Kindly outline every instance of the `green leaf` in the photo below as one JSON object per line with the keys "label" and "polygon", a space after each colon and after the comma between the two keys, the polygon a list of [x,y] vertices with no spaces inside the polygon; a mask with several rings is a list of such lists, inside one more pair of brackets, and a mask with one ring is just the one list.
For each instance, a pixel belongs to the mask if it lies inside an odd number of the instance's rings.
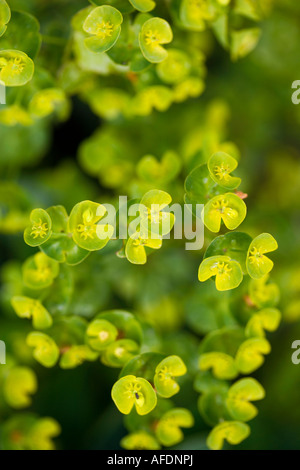
{"label": "green leaf", "polygon": [[185,182],[185,203],[188,204],[206,204],[209,199],[220,194],[224,194],[225,190],[213,181],[209,172],[207,165],[203,164],[195,168],[188,176]]}
{"label": "green leaf", "polygon": [[232,60],[235,61],[246,56],[255,49],[257,45],[261,35],[261,30],[258,28],[249,28],[251,29],[246,29],[238,31],[231,32],[231,45],[230,47]]}
{"label": "green leaf", "polygon": [[230,290],[235,288],[239,286],[243,279],[243,275],[241,267],[238,262],[233,260],[227,256],[213,256],[203,260],[199,267],[198,276],[199,281],[203,282],[214,276],[217,290],[222,291]]}
{"label": "green leaf", "polygon": [[211,176],[214,181],[221,186],[229,190],[235,189],[241,184],[241,179],[236,177],[231,176],[231,172],[235,170],[238,166],[238,162],[234,158],[227,154],[223,152],[218,152],[213,154],[208,161],[208,168]]}
{"label": "green leaf", "polygon": [[215,238],[208,247],[204,255],[204,259],[209,258],[213,256],[228,256],[233,260],[239,263],[242,269],[243,274],[247,274],[246,263],[247,254],[252,238],[248,234],[240,232],[232,232]]}
{"label": "green leaf", "polygon": [[152,63],[157,63],[161,62],[167,58],[168,52],[161,46],[170,43],[173,39],[173,35],[172,30],[169,24],[166,20],[159,18],[155,17],[148,20],[143,24],[139,37],[139,41],[141,50],[143,54],[148,61]]}
{"label": "green leaf", "polygon": [[273,262],[264,254],[277,250],[278,246],[277,242],[269,233],[263,233],[255,238],[250,245],[248,250],[247,259],[247,269],[250,276],[254,279],[260,279],[271,271],[273,267]]}
{"label": "green leaf", "polygon": [[207,335],[205,337],[201,343],[200,350],[201,354],[208,352],[212,352],[219,351],[234,357],[239,347],[245,339],[244,329],[238,326],[226,326],[211,332]]}
{"label": "green leaf", "polygon": [[231,419],[226,406],[226,401],[227,391],[223,389],[216,389],[211,391],[200,396],[198,400],[198,408],[201,415],[208,424],[213,427],[221,421]]}
{"label": "green leaf", "polygon": [[61,233],[62,234],[53,233],[48,241],[43,244],[40,248],[47,256],[61,263],[66,262],[68,265],[73,266],[80,264],[83,261],[89,256],[90,252],[79,247],[69,236],[69,234]]}
{"label": "green leaf", "polygon": [[229,411],[231,415],[234,420],[243,421],[248,421],[252,419],[256,416],[258,412],[256,407],[249,402],[263,399],[265,396],[265,392],[263,388],[258,381],[252,378],[239,379],[241,380],[236,382],[230,387],[226,401],[227,406]]}
{"label": "green leaf", "polygon": [[218,424],[210,433],[207,440],[207,444],[210,449],[215,450],[221,450],[225,439],[232,445],[237,445],[249,436],[250,432],[250,428],[247,424],[236,421],[225,421],[225,422]]}
{"label": "green leaf", "polygon": [[85,39],[85,44],[92,52],[101,53],[105,52],[112,48],[119,38],[121,31],[121,25],[123,21],[123,15],[115,8],[107,5],[103,5],[95,8],[87,17],[83,25],[83,30],[93,36]]}
{"label": "green leaf", "polygon": [[[105,4],[113,7],[123,13],[129,13],[133,12],[133,8],[131,4],[130,4],[128,0],[105,0]],[[104,2],[102,1],[104,0],[89,0],[92,4],[98,6],[102,6]]]}
{"label": "green leaf", "polygon": [[159,353],[152,352],[149,352],[138,355],[132,359],[125,365],[120,374],[120,377],[123,377],[127,375],[143,376],[147,380],[151,382],[155,374],[155,370],[158,364],[164,359],[164,355]]}
{"label": "green leaf", "polygon": [[40,248],[46,255],[61,263],[65,262],[70,265],[76,265],[82,262],[89,255],[89,251],[83,249],[76,245],[68,232],[68,214],[63,206],[53,206],[47,209],[47,210],[52,222],[52,234],[48,241],[43,244]]}
{"label": "green leaf", "polygon": [[112,398],[116,406],[120,412],[127,415],[131,412],[135,405],[136,410],[139,415],[145,415],[151,412],[155,407],[157,403],[157,397],[155,391],[148,381],[142,378],[129,375],[118,380],[114,385],[112,389]]}
{"label": "green leaf", "polygon": [[23,11],[17,11],[13,10],[11,19],[6,30],[5,35],[0,38],[0,49],[21,51],[31,58],[33,60],[35,59],[39,51],[41,43],[40,26],[38,21],[35,17],[28,13]]}
{"label": "green leaf", "polygon": [[223,14],[218,17],[212,24],[212,29],[216,37],[220,43],[225,49],[229,49],[229,25],[228,16],[227,14]]}
{"label": "green leaf", "polygon": [[129,0],[131,4],[132,4],[134,8],[142,12],[148,12],[154,9],[156,5],[154,1],[152,0]]}
{"label": "green leaf", "polygon": [[31,212],[30,217],[30,225],[25,229],[24,236],[25,243],[32,247],[39,246],[46,242],[50,238],[51,234],[52,223],[51,219],[49,215],[45,210],[41,209],[36,209]]}
{"label": "green leaf", "polygon": [[174,378],[182,376],[187,373],[187,369],[184,363],[180,357],[175,355],[173,356],[169,356],[161,361],[157,366],[155,370],[154,383],[155,387],[157,391],[162,397],[167,398],[171,397],[179,392],[180,387]]}
{"label": "green leaf", "polygon": [[246,216],[247,208],[243,200],[234,193],[226,193],[226,194],[214,197],[205,205],[202,216],[205,226],[211,231],[215,233],[219,232],[221,227],[221,222],[223,221],[226,227],[230,230],[234,230],[242,223]]}
{"label": "green leaf", "polygon": [[50,368],[54,366],[57,362],[60,354],[59,349],[56,344],[54,340],[49,336],[45,334],[38,332],[32,332],[27,336],[26,341],[27,345],[34,348],[33,357],[41,364],[45,367]]}
{"label": "green leaf", "polygon": [[7,22],[8,24],[11,18],[11,13],[10,8],[6,1],[4,0],[0,0],[0,37],[4,34],[7,28]]}
{"label": "green leaf", "polygon": [[202,371],[198,372],[195,378],[194,384],[194,388],[198,393],[205,394],[215,390],[218,390],[227,392],[229,387],[228,383],[224,380],[218,379],[212,375],[213,374],[209,371]]}

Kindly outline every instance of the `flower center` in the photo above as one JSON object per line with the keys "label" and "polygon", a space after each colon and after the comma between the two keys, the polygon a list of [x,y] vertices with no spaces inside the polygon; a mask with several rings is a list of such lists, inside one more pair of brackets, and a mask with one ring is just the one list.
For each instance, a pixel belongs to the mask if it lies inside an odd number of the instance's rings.
{"label": "flower center", "polygon": [[230,169],[228,165],[224,166],[224,165],[222,162],[221,166],[215,166],[214,171],[216,176],[221,180],[229,181],[228,180],[230,176],[229,173],[230,173]]}
{"label": "flower center", "polygon": [[119,348],[116,348],[115,352],[115,356],[119,358],[121,358],[123,355],[125,351],[125,349],[121,347],[117,347]]}
{"label": "flower center", "polygon": [[100,335],[98,335],[100,340],[103,341],[107,340],[109,336],[109,333],[107,331],[103,330],[98,334]]}
{"label": "flower center", "polygon": [[112,23],[109,21],[107,22],[103,21],[103,22],[99,24],[97,30],[96,34],[100,39],[104,39],[108,37],[111,37],[113,32],[114,27]]}
{"label": "flower center", "polygon": [[225,198],[221,198],[212,203],[213,210],[217,211],[221,213],[221,215],[224,215],[233,219],[237,217],[238,213],[235,209],[228,207],[228,202]]}
{"label": "flower center", "polygon": [[46,281],[51,276],[51,272],[49,268],[47,267],[42,267],[44,268],[39,268],[36,272],[36,279],[42,281]]}
{"label": "flower center", "polygon": [[258,248],[254,247],[250,250],[249,262],[253,264],[253,263],[260,264],[263,260],[263,255],[262,248]]}
{"label": "flower center", "polygon": [[125,394],[131,399],[134,398],[136,402],[136,404],[140,407],[144,405],[145,400],[144,396],[141,392],[141,385],[135,382],[130,382],[130,383],[126,385],[126,390]]}
{"label": "flower center", "polygon": [[147,45],[158,46],[156,45],[160,44],[161,39],[159,34],[158,31],[156,31],[148,30],[145,34],[145,41]]}
{"label": "flower center", "polygon": [[159,380],[163,382],[168,382],[172,380],[173,379],[172,375],[167,366],[164,366],[158,373]]}
{"label": "flower center", "polygon": [[92,212],[88,209],[83,214],[83,224],[78,224],[77,228],[77,232],[79,232],[81,237],[85,240],[89,239],[87,238],[94,239],[97,229],[97,225],[93,223],[93,216]]}
{"label": "flower center", "polygon": [[219,276],[228,277],[228,278],[230,277],[230,273],[232,270],[232,268],[230,268],[229,264],[228,264],[224,262],[219,262],[215,264],[210,268],[214,273],[215,274]]}
{"label": "flower center", "polygon": [[39,221],[37,223],[33,224],[31,234],[29,235],[33,235],[34,240],[35,239],[39,237],[44,238],[46,235],[48,230],[48,226],[47,223],[42,223],[42,219],[39,219]]}
{"label": "flower center", "polygon": [[20,57],[15,57],[14,59],[10,59],[8,60],[2,57],[1,59],[0,57],[0,70],[4,69],[9,67],[12,74],[14,75],[22,73],[24,69],[25,65]]}
{"label": "flower center", "polygon": [[80,224],[77,226],[77,230],[80,234],[81,238],[84,238],[82,239],[86,240],[89,238],[94,239],[94,237],[96,234],[96,230],[97,226],[95,224],[91,225],[86,225]]}
{"label": "flower center", "polygon": [[224,262],[219,262],[217,268],[219,276],[220,275],[230,277],[230,273],[232,270],[233,269],[229,267],[229,265]]}
{"label": "flower center", "polygon": [[10,61],[11,69],[12,73],[15,74],[19,74],[23,72],[25,66],[23,62],[22,64],[22,59],[18,57],[16,57],[16,58]]}

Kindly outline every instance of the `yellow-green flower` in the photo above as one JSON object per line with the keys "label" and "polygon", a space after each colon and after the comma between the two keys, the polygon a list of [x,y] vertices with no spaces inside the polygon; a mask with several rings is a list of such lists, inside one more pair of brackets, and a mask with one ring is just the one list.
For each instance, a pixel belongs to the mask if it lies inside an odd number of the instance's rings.
{"label": "yellow-green flower", "polygon": [[143,24],[139,37],[140,47],[144,56],[149,62],[156,63],[162,62],[168,56],[168,52],[161,46],[169,43],[172,41],[173,37],[172,29],[167,21],[163,19],[155,17],[148,20]]}
{"label": "yellow-green flower", "polygon": [[178,393],[180,389],[180,387],[175,378],[185,375],[187,371],[187,369],[184,363],[180,357],[173,355],[175,356],[170,356],[162,360],[157,366],[155,370],[154,383],[156,389],[159,394],[164,398],[168,398]]}
{"label": "yellow-green flower", "polygon": [[204,353],[200,355],[199,364],[200,370],[205,371],[212,369],[214,376],[219,379],[226,380],[235,378],[239,374],[233,357],[223,352],[216,351]]}
{"label": "yellow-green flower", "polygon": [[26,243],[30,246],[34,247],[39,246],[46,242],[50,238],[52,231],[51,232],[52,225],[52,221],[49,215],[45,210],[41,209],[36,209],[31,212],[30,217],[30,224],[25,230],[24,235],[24,239]]}
{"label": "yellow-green flower", "polygon": [[118,380],[114,385],[112,389],[112,398],[119,411],[124,414],[129,414],[135,405],[136,410],[139,415],[145,415],[151,412],[155,408],[157,401],[157,397],[153,388],[149,382],[143,378],[129,375]]}
{"label": "yellow-green flower", "polygon": [[234,193],[226,193],[226,194],[213,197],[205,206],[202,215],[205,226],[211,231],[215,233],[219,232],[221,225],[222,220],[229,230],[234,230],[242,223],[246,216],[247,210],[246,206],[243,200]]}
{"label": "yellow-green flower", "polygon": [[237,445],[249,436],[250,432],[250,428],[247,424],[237,421],[224,421],[216,426],[210,433],[207,439],[207,444],[210,449],[215,450],[221,450],[223,446],[224,440],[227,440],[228,444]]}
{"label": "yellow-green flower", "polygon": [[199,267],[198,276],[199,281],[203,282],[214,276],[217,290],[222,291],[233,289],[239,286],[243,279],[243,275],[241,267],[238,262],[233,260],[227,256],[213,256],[203,260]]}
{"label": "yellow-green flower", "polygon": [[34,349],[33,353],[33,357],[41,364],[45,367],[49,368],[54,366],[57,362],[59,357],[59,349],[54,340],[49,336],[43,333],[39,332],[32,332],[27,336],[26,341],[28,345]]}
{"label": "yellow-green flower", "polygon": [[254,239],[251,243],[248,251],[246,264],[249,275],[254,279],[260,279],[267,274],[272,270],[274,263],[264,254],[274,251],[279,247],[275,239],[271,235],[267,233],[263,233]]}
{"label": "yellow-green flower", "polygon": [[152,0],[129,0],[131,4],[132,4],[134,8],[144,13],[147,12],[148,12],[154,9],[156,5],[154,1]]}
{"label": "yellow-green flower", "polygon": [[121,445],[124,449],[129,450],[160,450],[161,446],[154,436],[149,433],[145,431],[141,430],[141,431],[134,432],[124,437],[121,441]]}
{"label": "yellow-green flower", "polygon": [[258,411],[257,408],[250,402],[263,399],[265,396],[265,392],[263,388],[258,381],[252,378],[244,378],[236,382],[230,387],[226,401],[227,407],[233,419],[240,421],[248,421],[252,419],[257,415]]}
{"label": "yellow-green flower", "polygon": [[105,216],[107,212],[104,206],[90,201],[84,201],[77,204],[72,210],[69,220],[69,230],[72,234],[74,242],[80,247],[88,251],[95,251],[104,248],[112,236],[114,231],[113,225],[105,224],[101,224],[101,219]]}
{"label": "yellow-green flower", "polygon": [[108,5],[102,5],[92,10],[87,17],[83,25],[83,30],[92,36],[84,40],[86,45],[92,52],[101,53],[105,52],[112,48],[119,38],[121,31],[121,25],[123,21],[123,15],[115,8]]}
{"label": "yellow-green flower", "polygon": [[233,171],[237,168],[238,164],[237,160],[229,155],[223,152],[218,152],[213,154],[208,161],[208,168],[211,176],[214,181],[221,186],[227,189],[231,190],[235,189],[239,186],[241,182],[241,178],[231,176],[232,171]]}
{"label": "yellow-green flower", "polygon": [[153,249],[160,249],[162,245],[162,239],[160,238],[146,239],[142,237],[140,232],[137,232],[131,236],[128,240],[126,244],[125,253],[128,260],[132,263],[141,265],[147,263],[147,258],[146,247]]}
{"label": "yellow-green flower", "polygon": [[194,424],[194,419],[192,414],[189,410],[182,408],[175,408],[165,413],[159,421],[156,428],[155,433],[159,441],[166,447],[170,447],[175,445],[179,443],[184,439],[184,435],[181,428],[191,428]]}
{"label": "yellow-green flower", "polygon": [[249,374],[253,372],[261,366],[264,362],[264,355],[270,354],[271,348],[270,343],[264,338],[251,338],[243,342],[240,346],[237,352],[236,357],[236,365],[239,371],[245,374]]}

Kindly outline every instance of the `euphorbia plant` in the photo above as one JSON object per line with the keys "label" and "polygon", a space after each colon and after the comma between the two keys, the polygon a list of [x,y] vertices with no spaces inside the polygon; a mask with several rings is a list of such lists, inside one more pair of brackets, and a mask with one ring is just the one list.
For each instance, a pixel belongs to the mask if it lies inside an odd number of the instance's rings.
{"label": "euphorbia plant", "polygon": [[[3,320],[11,349],[5,368],[0,369],[0,414],[6,416],[1,428],[1,447],[9,449],[51,449],[61,427],[55,420],[30,413],[15,414],[7,409],[20,410],[29,406],[38,388],[37,363],[47,369],[73,370],[88,362],[98,378],[105,368],[111,368],[110,383],[112,401],[124,417],[128,433],[120,442],[125,449],[157,449],[179,445],[192,428],[198,429],[197,412],[212,430],[206,435],[208,448],[219,449],[225,440],[236,446],[250,434],[249,422],[258,412],[252,402],[264,398],[264,388],[249,375],[258,369],[271,349],[267,334],[278,329],[281,313],[277,308],[279,293],[277,285],[268,279],[274,265],[270,254],[278,247],[273,236],[252,227],[251,235],[243,231],[247,218],[247,198],[238,166],[239,151],[235,144],[224,140],[227,109],[222,103],[212,102],[199,124],[190,103],[183,107],[179,104],[204,93],[206,46],[201,32],[210,29],[234,60],[245,56],[256,46],[260,32],[255,25],[266,13],[264,4],[214,0],[157,2],[150,0],[125,0],[64,2],[61,36],[51,34],[58,28],[49,2],[39,6],[33,1],[27,11],[19,11],[18,1],[0,1],[0,79],[7,88],[7,103],[0,111],[0,132],[14,143],[11,149],[4,145],[0,165],[8,174],[18,175],[22,167],[36,163],[45,154],[53,124],[69,120],[72,99],[79,100],[103,120],[102,125],[78,146],[78,163],[57,172],[39,175],[43,185],[57,184],[55,198],[50,195],[33,184],[32,194],[27,198],[26,183],[11,179],[0,187],[1,233],[12,236],[22,233],[25,243],[19,238],[20,262],[5,265],[2,272],[4,287],[1,299],[9,321]],[[205,246],[191,255],[170,240],[176,216],[165,209],[173,201],[183,206],[184,201],[205,226]],[[141,218],[131,233],[129,229],[131,218],[126,221],[127,236],[122,238],[108,218],[107,203],[117,209],[116,198],[123,194],[129,196],[129,207],[137,204]],[[170,114],[163,115],[173,104],[178,113],[175,125]],[[42,11],[41,27],[34,15]],[[204,206],[201,215],[195,209],[197,204]],[[119,223],[121,210],[115,212]]]}
{"label": "euphorbia plant", "polygon": [[[154,352],[140,353],[145,340],[142,323],[130,313],[117,310],[100,313],[90,322],[83,321],[74,346],[71,330],[69,346],[65,351],[55,333],[56,318],[44,327],[52,327],[53,334],[31,333],[26,342],[35,348],[34,358],[47,367],[53,366],[58,361],[58,350],[63,352],[60,362],[61,368],[74,368],[86,361],[101,360],[105,366],[122,369],[120,377],[112,388],[112,398],[120,412],[127,415],[135,408],[138,415],[147,415],[155,409],[160,400],[168,399],[181,392],[177,380],[189,371],[179,355],[165,356]],[[225,437],[231,444],[237,444],[249,434],[249,427],[243,423],[253,418],[257,413],[253,405],[244,403],[243,393],[250,400],[262,399],[264,395],[263,387],[252,378],[241,379],[231,385],[229,381],[238,378],[240,374],[250,374],[263,364],[265,354],[270,353],[270,345],[265,336],[264,330],[274,331],[278,327],[281,312],[273,308],[260,310],[254,309],[243,322],[233,320],[231,325],[213,330],[203,339],[200,346],[199,369],[209,375],[196,378],[195,386],[202,394],[198,404],[200,412],[210,425],[215,426],[207,441],[209,448],[220,448]],[[59,265],[68,264],[68,259],[57,257],[63,250],[64,242],[57,237],[55,230],[60,227],[77,248],[88,252],[103,250],[111,237],[114,228],[100,223],[106,211],[104,206],[90,201],[84,201],[76,205],[69,217],[63,208],[35,209],[30,217],[30,225],[25,230],[25,239],[32,245],[31,236],[37,230],[47,231],[41,220],[35,221],[35,214],[41,214],[52,232],[45,243],[39,231],[41,252],[26,261],[23,268],[24,286],[41,293],[54,284],[59,274]],[[214,239],[207,248],[199,269],[199,281],[204,282],[214,276],[217,291],[226,291],[249,288],[243,281],[248,275],[256,280],[261,279],[272,269],[273,263],[263,254],[278,248],[274,238],[268,234],[262,234],[254,239],[242,232],[229,232]],[[198,168],[207,175],[211,173],[211,183],[198,178],[199,172],[194,170],[187,178],[186,187],[193,202],[206,203],[202,216],[204,224],[214,232],[220,229],[222,219],[227,228],[236,228],[246,216],[245,204],[237,193],[217,195],[204,194],[210,187],[222,194],[222,185],[218,190],[214,165],[220,168],[226,161],[229,166],[225,179],[226,185],[236,186],[241,181],[230,176],[228,171],[238,166],[233,156],[217,153],[210,157],[207,164],[203,164]],[[171,202],[171,196],[162,190],[150,190],[141,199],[138,205],[140,214],[138,230],[149,234],[149,241],[144,240],[140,234],[128,232],[125,253],[128,261],[135,264],[145,264],[147,260],[145,248],[161,248],[162,238],[172,229],[175,220],[174,215],[162,210]],[[172,410],[168,419],[163,414],[156,434],[151,438],[151,426],[144,443],[144,447],[155,448],[160,445],[171,445],[181,440],[183,435],[176,425],[176,420],[171,424]],[[178,425],[191,426],[193,421],[186,412],[178,413]],[[19,316],[28,316],[21,310],[19,297],[14,297],[12,303]],[[127,442],[135,442],[136,436],[127,437],[125,447],[132,446]],[[63,214],[64,224],[58,224],[57,214]],[[84,258],[78,257],[77,263],[85,263]],[[141,431],[137,419],[135,431]],[[162,223],[168,221],[168,232]],[[111,234],[103,238],[98,235],[107,233]],[[54,246],[47,252],[44,246]],[[222,177],[219,184],[225,185]],[[149,223],[154,231],[149,232]],[[39,301],[28,299],[33,304]],[[144,434],[139,434],[138,443]],[[214,201],[218,201],[218,206],[214,207]],[[251,298],[251,289],[247,293]],[[205,380],[205,386],[200,383]]]}

